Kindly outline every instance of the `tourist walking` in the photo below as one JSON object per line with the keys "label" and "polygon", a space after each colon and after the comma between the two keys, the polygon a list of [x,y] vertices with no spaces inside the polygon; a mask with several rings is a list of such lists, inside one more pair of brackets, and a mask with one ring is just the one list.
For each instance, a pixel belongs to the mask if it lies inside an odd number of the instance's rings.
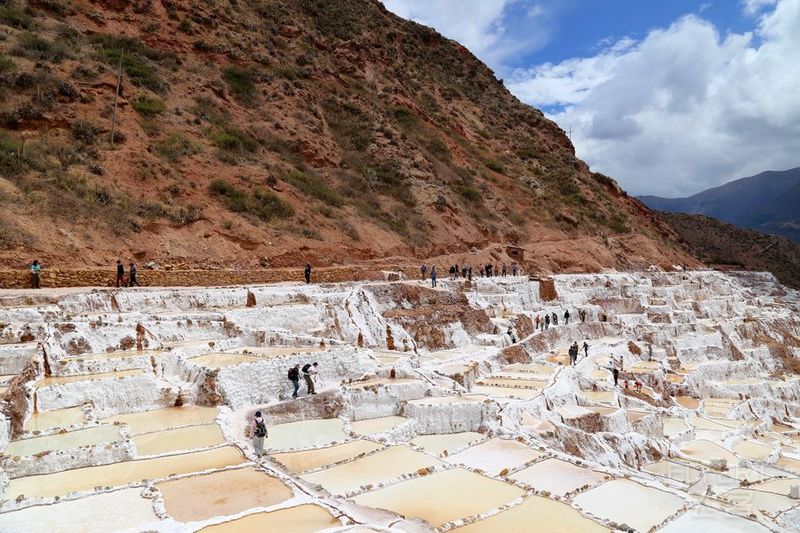
{"label": "tourist walking", "polygon": [[588,357],[588,352],[589,346],[587,342],[585,341],[582,346],[585,354],[585,357]]}
{"label": "tourist walking", "polygon": [[292,397],[297,399],[300,385],[300,367],[299,363],[290,368],[288,372],[288,378],[293,386],[293,392]]}
{"label": "tourist walking", "polygon": [[554,312],[552,312],[551,323],[552,321],[553,326],[559,325],[558,324],[558,315]]}
{"label": "tourist walking", "polygon": [[312,268],[310,264],[311,263],[306,263],[304,270],[304,277],[307,284],[311,283]]}
{"label": "tourist walking", "polygon": [[319,363],[315,362],[312,364],[305,364],[302,368],[303,375],[307,388],[307,394],[311,395],[316,394],[315,387],[314,378],[318,373],[317,368]]}
{"label": "tourist walking", "polygon": [[535,320],[535,330],[539,330],[541,323],[541,318],[539,314],[537,314]]}
{"label": "tourist walking", "polygon": [[129,268],[129,277],[128,286],[131,287],[138,286],[138,280],[137,276],[138,272],[136,265],[134,263],[130,263]]}
{"label": "tourist walking", "polygon": [[503,262],[502,265],[502,276],[505,277],[507,276],[507,266],[505,262]]}
{"label": "tourist walking", "polygon": [[545,314],[544,324],[544,328],[545,330],[549,329],[550,319],[550,318],[549,314]]}
{"label": "tourist walking", "polygon": [[512,274],[513,276],[517,276],[518,272],[518,265],[516,261],[512,262]]}
{"label": "tourist walking", "polygon": [[252,437],[252,441],[256,457],[261,457],[264,453],[264,442],[268,435],[266,423],[262,415],[261,411],[256,411],[255,415],[250,427],[250,433]]}
{"label": "tourist walking", "polygon": [[517,342],[513,331],[513,327],[511,326],[509,326],[507,330],[507,334],[510,338],[511,339],[511,343],[514,344]]}
{"label": "tourist walking", "polygon": [[570,316],[570,314],[568,310],[566,310],[564,314],[565,324],[566,325],[568,325]]}
{"label": "tourist walking", "polygon": [[613,368],[612,373],[614,381],[614,385],[615,387],[618,386],[619,372],[620,371],[616,368]]}
{"label": "tourist walking", "polygon": [[426,276],[428,268],[426,264],[423,263],[420,267],[421,279],[424,280],[426,279]]}
{"label": "tourist walking", "polygon": [[125,285],[124,280],[125,271],[124,266],[121,260],[117,260],[116,269],[116,286],[117,288],[121,287]]}
{"label": "tourist walking", "polygon": [[434,264],[431,268],[431,285],[433,289],[437,286],[437,272],[436,267]]}
{"label": "tourist walking", "polygon": [[33,289],[40,289],[41,265],[38,260],[34,260],[31,266],[31,270],[32,286]]}

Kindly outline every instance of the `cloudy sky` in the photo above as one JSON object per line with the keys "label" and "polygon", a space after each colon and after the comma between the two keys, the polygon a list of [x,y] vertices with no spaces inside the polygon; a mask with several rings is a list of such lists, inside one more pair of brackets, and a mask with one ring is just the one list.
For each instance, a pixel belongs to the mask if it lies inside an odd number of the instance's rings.
{"label": "cloudy sky", "polygon": [[579,155],[598,171],[614,176],[630,193],[683,196],[766,170],[782,170],[800,166],[800,0],[533,0],[383,0],[387,8],[399,15],[433,27],[463,44],[485,61],[521,100],[543,110],[571,135]]}

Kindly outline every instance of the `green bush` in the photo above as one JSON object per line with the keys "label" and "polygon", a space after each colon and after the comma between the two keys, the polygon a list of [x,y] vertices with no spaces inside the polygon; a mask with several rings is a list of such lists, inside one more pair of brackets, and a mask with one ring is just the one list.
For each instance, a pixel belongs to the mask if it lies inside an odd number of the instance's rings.
{"label": "green bush", "polygon": [[26,163],[23,159],[21,153],[21,144],[17,141],[3,132],[0,132],[0,175],[5,176],[15,176],[21,174],[26,168]]}
{"label": "green bush", "polygon": [[458,194],[462,196],[466,200],[471,203],[480,203],[482,200],[482,196],[479,190],[470,185],[459,184],[454,186],[454,188]]}
{"label": "green bush", "polygon": [[9,57],[3,54],[0,54],[0,75],[5,74],[12,72],[16,69],[16,65],[14,61]]}
{"label": "green bush", "polygon": [[493,171],[501,174],[505,173],[505,169],[504,165],[500,162],[495,160],[489,160],[485,162],[486,167]]}
{"label": "green bush", "polygon": [[437,137],[423,138],[421,141],[423,145],[432,156],[441,161],[445,161],[446,162],[452,160],[452,155],[446,143]]}
{"label": "green bush", "polygon": [[239,154],[241,155],[254,152],[258,147],[258,142],[252,137],[244,131],[229,125],[216,133],[213,137],[213,141],[220,150],[229,154]]}
{"label": "green bush", "polygon": [[87,145],[93,144],[97,136],[101,131],[100,129],[89,122],[84,120],[78,120],[71,125],[71,133],[74,139]]}
{"label": "green bush", "polygon": [[309,174],[293,170],[288,173],[283,179],[288,183],[305,194],[311,196],[320,200],[326,204],[336,207],[341,207],[343,202],[341,196],[327,185],[320,177],[314,174]]}
{"label": "green bush", "polygon": [[140,114],[144,116],[151,117],[162,113],[167,109],[164,101],[159,98],[154,97],[150,97],[146,95],[140,95],[131,104],[132,108]]}
{"label": "green bush", "polygon": [[256,89],[255,76],[251,69],[234,66],[224,68],[222,75],[235,99],[241,103],[247,105],[251,105],[255,102],[257,93]]}
{"label": "green bush", "polygon": [[275,218],[290,218],[294,213],[292,206],[281,199],[272,192],[256,189],[252,195],[245,191],[236,187],[225,180],[218,179],[211,181],[210,188],[211,193],[223,199],[228,209],[234,212],[253,215],[265,221],[269,221]]}
{"label": "green bush", "polygon": [[45,38],[30,32],[25,32],[18,36],[16,45],[14,48],[14,53],[32,59],[44,61],[59,62],[70,56],[65,41],[60,40],[56,41],[51,41]]}
{"label": "green bush", "polygon": [[153,61],[161,61],[174,60],[174,56],[159,51],[151,48],[138,39],[129,37],[118,37],[106,34],[98,34],[92,38],[93,43],[99,47],[98,54],[100,59],[106,63],[116,68],[121,58],[124,72],[135,85],[149,89],[155,92],[164,92],[167,88],[167,84],[162,79]]}
{"label": "green bush", "polygon": [[404,129],[409,129],[417,124],[417,118],[411,110],[405,107],[398,107],[393,110],[393,115],[398,124]]}
{"label": "green bush", "polygon": [[373,136],[371,118],[365,113],[348,102],[330,99],[323,103],[327,123],[333,132],[338,144],[346,150],[364,151],[371,143]]}
{"label": "green bush", "polygon": [[177,163],[184,157],[194,155],[199,153],[199,148],[189,139],[178,133],[172,133],[166,137],[163,141],[154,144],[153,149],[158,156],[172,163]]}
{"label": "green bush", "polygon": [[19,29],[31,29],[35,24],[33,17],[30,14],[23,10],[10,5],[0,6],[0,23],[9,26]]}

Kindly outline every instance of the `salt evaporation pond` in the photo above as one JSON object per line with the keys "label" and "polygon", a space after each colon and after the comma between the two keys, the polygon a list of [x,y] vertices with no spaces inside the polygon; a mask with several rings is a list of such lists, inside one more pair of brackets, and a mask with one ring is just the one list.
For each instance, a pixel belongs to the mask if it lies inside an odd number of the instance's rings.
{"label": "salt evaporation pond", "polygon": [[361,455],[365,455],[382,449],[384,445],[364,440],[356,440],[339,445],[296,452],[279,453],[271,456],[277,461],[283,465],[286,469],[295,474],[309,471],[341,462],[354,459]]}
{"label": "salt evaporation pond", "polygon": [[203,528],[201,533],[262,533],[271,532],[302,533],[312,533],[342,524],[326,509],[320,506],[311,504],[306,504],[294,507],[268,512],[255,513],[244,517]]}
{"label": "salt evaporation pond", "polygon": [[563,496],[582,487],[595,485],[604,480],[607,475],[557,459],[546,459],[509,476],[513,480],[522,482],[540,491],[545,491],[559,496]]}

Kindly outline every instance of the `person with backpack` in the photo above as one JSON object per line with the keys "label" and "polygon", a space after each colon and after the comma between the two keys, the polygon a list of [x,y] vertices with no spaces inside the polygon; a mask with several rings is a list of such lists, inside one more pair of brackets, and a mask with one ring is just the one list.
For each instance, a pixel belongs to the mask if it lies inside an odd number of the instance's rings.
{"label": "person with backpack", "polygon": [[585,357],[588,357],[588,352],[589,346],[587,342],[585,341],[583,344],[583,348],[585,355]]}
{"label": "person with backpack", "polygon": [[558,325],[558,316],[554,311],[552,314],[551,321],[554,327]]}
{"label": "person with backpack", "polygon": [[297,399],[300,385],[300,367],[299,363],[293,367],[289,369],[288,374],[288,379],[292,382],[293,388],[293,392],[292,397]]}
{"label": "person with backpack", "polygon": [[307,284],[310,284],[311,282],[312,267],[311,267],[310,263],[306,263],[304,270],[304,277]]}
{"label": "person with backpack", "polygon": [[437,285],[437,272],[436,267],[434,264],[431,269],[431,285],[434,289]]}
{"label": "person with backpack", "polygon": [[539,314],[537,314],[535,320],[535,330],[539,330],[541,325],[541,318]]}
{"label": "person with backpack", "polygon": [[256,411],[255,415],[250,427],[250,433],[252,437],[252,441],[256,457],[259,457],[265,454],[264,449],[264,442],[268,435],[266,423],[262,415],[261,411]]}
{"label": "person with backpack", "polygon": [[121,287],[125,285],[124,281],[125,271],[124,266],[121,260],[117,260],[116,267],[116,286],[117,288]]}
{"label": "person with backpack", "polygon": [[549,329],[550,321],[550,315],[546,313],[545,314],[544,324],[544,328],[545,330]]}
{"label": "person with backpack", "polygon": [[426,276],[428,268],[426,264],[423,263],[420,267],[421,278],[422,280],[426,280]]}
{"label": "person with backpack", "polygon": [[317,394],[315,390],[314,378],[318,373],[317,368],[319,363],[315,362],[312,364],[305,364],[302,368],[304,379],[307,386],[307,394],[312,395]]}
{"label": "person with backpack", "polygon": [[564,317],[565,321],[565,325],[568,325],[570,316],[570,314],[568,310],[565,310]]}

